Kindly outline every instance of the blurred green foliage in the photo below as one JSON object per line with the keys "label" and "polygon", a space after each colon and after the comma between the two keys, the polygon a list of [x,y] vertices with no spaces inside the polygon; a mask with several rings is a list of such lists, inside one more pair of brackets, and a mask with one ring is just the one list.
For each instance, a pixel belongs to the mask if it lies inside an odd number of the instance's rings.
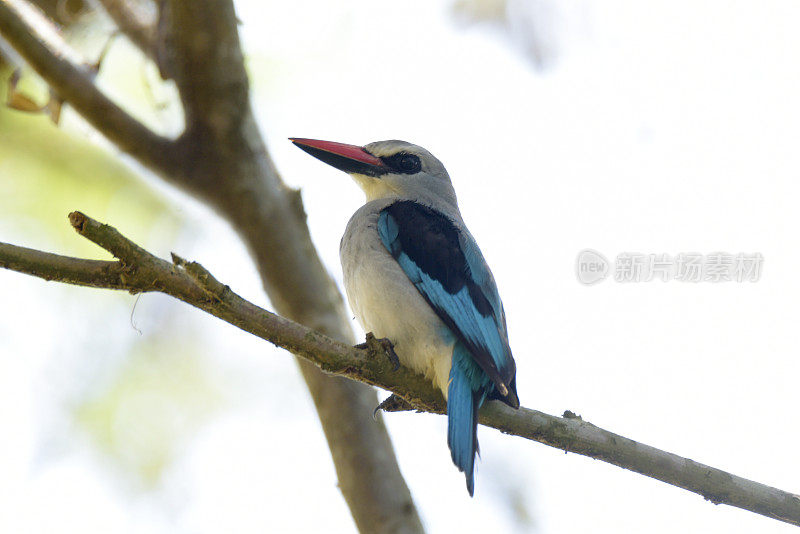
{"label": "blurred green foliage", "polygon": [[[1,106],[0,111],[0,211],[3,227],[22,233],[47,233],[61,250],[84,256],[105,257],[104,252],[85,240],[77,239],[67,221],[67,214],[74,210],[80,210],[109,224],[123,226],[131,239],[145,238],[156,219],[162,231],[170,227],[177,231],[178,218],[169,215],[166,201],[148,186],[115,154],[86,139],[68,133],[57,127],[46,115],[17,111]],[[0,71],[0,98],[5,102],[11,70]],[[32,91],[27,85],[21,84],[20,91]],[[41,95],[31,95],[38,102],[44,100]],[[165,215],[171,224],[163,224]]]}
{"label": "blurred green foliage", "polygon": [[[223,394],[202,336],[191,325],[151,321],[151,325],[136,342],[121,341],[130,337],[131,296],[124,293],[108,291],[108,298],[91,300],[93,306],[105,307],[79,317],[67,312],[57,314],[69,325],[70,338],[62,340],[87,361],[109,358],[98,346],[130,346],[130,352],[114,364],[114,370],[88,377],[78,369],[60,368],[72,377],[60,377],[78,385],[78,397],[52,399],[68,409],[59,411],[72,419],[69,429],[79,434],[60,436],[63,441],[86,443],[85,436],[100,456],[111,460],[110,471],[138,481],[142,489],[156,488],[166,469],[199,428],[220,407]],[[106,143],[71,111],[65,111],[61,125],[54,124],[46,113],[19,112],[6,106],[12,69],[7,65],[0,66],[0,240],[53,252],[88,258],[108,259],[108,253],[73,232],[67,220],[68,213],[77,209],[118,229],[139,244],[163,256],[184,234],[182,212],[143,179],[146,172]],[[147,82],[135,67],[137,57],[127,56],[132,47],[124,46],[104,63],[103,76],[107,91],[148,124],[166,120]],[[48,102],[49,90],[35,74],[24,72],[16,88],[25,98],[41,106]],[[49,285],[46,302],[31,303],[31,307],[63,307],[66,286]],[[24,354],[28,347],[4,345],[0,339],[0,356]],[[108,316],[102,327],[86,323]]]}
{"label": "blurred green foliage", "polygon": [[126,361],[103,387],[76,407],[74,414],[78,428],[88,435],[96,447],[126,472],[135,474],[147,489],[157,487],[162,475],[201,425],[221,407],[224,395],[217,378],[205,361],[201,347],[190,340],[188,335],[173,336],[163,332],[135,345]]}
{"label": "blurred green foliage", "polygon": [[[106,253],[87,241],[77,238],[67,221],[67,213],[78,209],[104,222],[120,227],[131,239],[145,241],[154,224],[158,223],[159,231],[178,231],[179,219],[170,213],[167,202],[130,169],[112,149],[103,148],[85,138],[71,134],[58,127],[45,115],[18,111],[0,105],[0,227],[0,231],[34,238],[38,246],[46,242],[40,234],[45,234],[58,251],[89,257],[107,257]],[[19,89],[38,102],[46,101],[46,96],[37,93],[35,85],[23,78]],[[11,70],[0,70],[0,98],[5,103]]]}

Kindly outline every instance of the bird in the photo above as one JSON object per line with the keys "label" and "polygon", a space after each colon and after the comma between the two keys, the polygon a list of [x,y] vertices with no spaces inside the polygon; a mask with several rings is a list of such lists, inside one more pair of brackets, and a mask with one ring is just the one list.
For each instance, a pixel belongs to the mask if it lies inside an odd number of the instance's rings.
{"label": "bird", "polygon": [[351,309],[365,332],[389,341],[399,362],[432,381],[442,392],[447,403],[448,444],[454,464],[464,474],[469,495],[474,496],[474,464],[478,450],[477,431],[478,411],[487,399],[497,399],[516,409],[520,404],[516,389],[516,366],[509,344],[505,314],[494,278],[476,242],[463,221],[450,178],[443,164],[426,149],[404,141],[392,140],[374,142],[363,146],[305,138],[289,138],[296,146],[318,159],[350,175],[366,194],[366,201],[349,220],[339,246],[345,289]]}

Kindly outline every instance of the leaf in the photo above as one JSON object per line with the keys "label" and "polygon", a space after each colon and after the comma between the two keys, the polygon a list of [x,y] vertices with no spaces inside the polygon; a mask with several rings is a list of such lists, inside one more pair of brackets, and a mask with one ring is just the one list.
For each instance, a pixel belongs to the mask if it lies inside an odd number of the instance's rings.
{"label": "leaf", "polygon": [[36,103],[35,100],[18,89],[18,85],[21,78],[21,73],[20,69],[15,69],[9,79],[6,103],[7,107],[19,111],[37,113],[42,111],[44,107]]}
{"label": "leaf", "polygon": [[24,94],[13,89],[9,89],[6,105],[10,108],[18,111],[36,113],[41,112],[45,107],[38,104],[31,98]]}

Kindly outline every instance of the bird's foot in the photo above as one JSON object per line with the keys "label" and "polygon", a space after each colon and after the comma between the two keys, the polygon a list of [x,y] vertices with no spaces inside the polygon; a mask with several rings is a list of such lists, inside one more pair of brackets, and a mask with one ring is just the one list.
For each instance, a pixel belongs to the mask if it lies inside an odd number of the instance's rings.
{"label": "bird's foot", "polygon": [[366,333],[366,342],[354,346],[356,348],[361,349],[365,349],[369,352],[371,356],[376,357],[382,354],[386,356],[393,365],[395,372],[400,368],[400,362],[392,343],[388,338],[377,338],[372,332]]}
{"label": "bird's foot", "polygon": [[378,411],[382,410],[388,412],[410,411],[416,409],[409,402],[394,394],[392,394],[379,404],[375,409],[373,413],[374,419],[377,415]]}

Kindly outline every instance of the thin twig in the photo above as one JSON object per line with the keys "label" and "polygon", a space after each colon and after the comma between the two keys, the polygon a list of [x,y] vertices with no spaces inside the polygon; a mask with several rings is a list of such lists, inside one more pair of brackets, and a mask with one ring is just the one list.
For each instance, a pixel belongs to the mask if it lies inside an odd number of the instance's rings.
{"label": "thin twig", "polygon": [[[81,260],[0,243],[0,267],[52,280],[75,284],[126,290],[132,293],[158,291],[168,294],[312,362],[327,372],[383,388],[400,397],[416,409],[437,413],[444,413],[444,400],[428,381],[406,368],[394,370],[389,358],[369,350],[352,347],[299,324],[269,312],[243,299],[214,277],[198,263],[189,262],[175,255],[171,263],[156,257],[126,238],[113,228],[98,222],[78,212],[72,212],[69,219],[78,233],[112,253],[119,261]],[[480,412],[480,422],[508,434],[524,437],[554,447],[604,461],[694,492],[716,504],[727,504],[800,526],[800,497],[649,446],[599,428],[570,413],[561,418],[525,408],[514,410],[498,402],[489,402]]]}
{"label": "thin twig", "polygon": [[157,51],[156,34],[156,20],[147,20],[141,9],[137,8],[136,3],[129,0],[97,0],[122,32],[144,53],[152,59],[156,58]]}

